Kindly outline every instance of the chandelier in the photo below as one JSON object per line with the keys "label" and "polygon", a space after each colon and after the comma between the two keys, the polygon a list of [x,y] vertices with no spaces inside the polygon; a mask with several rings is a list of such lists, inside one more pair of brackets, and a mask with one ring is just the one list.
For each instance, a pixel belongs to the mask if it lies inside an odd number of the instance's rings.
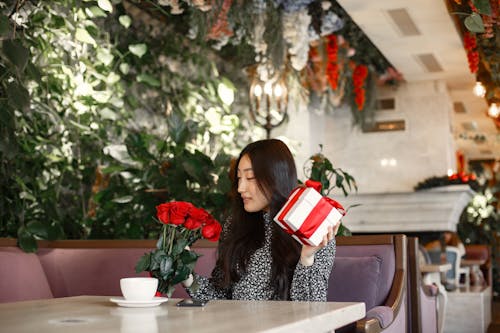
{"label": "chandelier", "polygon": [[249,94],[250,102],[250,114],[254,122],[265,129],[267,138],[270,139],[272,129],[278,127],[286,120],[287,116],[288,92],[284,72],[275,73],[273,69],[266,71],[264,75],[258,68],[254,68],[250,71],[251,81]]}

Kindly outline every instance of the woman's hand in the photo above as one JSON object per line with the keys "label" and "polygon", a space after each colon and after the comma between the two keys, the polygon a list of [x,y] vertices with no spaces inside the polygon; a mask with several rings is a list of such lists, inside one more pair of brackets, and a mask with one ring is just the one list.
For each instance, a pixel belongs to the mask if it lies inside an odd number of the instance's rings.
{"label": "woman's hand", "polygon": [[[187,278],[187,279],[181,282],[184,287],[189,288],[193,283],[194,279],[193,274],[190,274]],[[190,247],[186,245],[184,249],[190,251]]]}
{"label": "woman's hand", "polygon": [[340,221],[335,227],[329,226],[327,232],[323,238],[322,242],[317,246],[313,246],[303,245],[301,253],[300,261],[303,266],[311,266],[314,262],[314,257],[315,253],[324,247],[333,239],[337,232],[340,226]]}

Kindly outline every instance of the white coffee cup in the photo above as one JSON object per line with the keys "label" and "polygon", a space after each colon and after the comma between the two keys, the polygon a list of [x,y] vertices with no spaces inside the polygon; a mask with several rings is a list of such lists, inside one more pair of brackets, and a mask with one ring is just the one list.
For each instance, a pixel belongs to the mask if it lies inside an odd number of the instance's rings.
{"label": "white coffee cup", "polygon": [[121,291],[125,299],[131,301],[145,301],[153,299],[157,290],[158,284],[158,279],[150,277],[131,277],[129,278],[124,278],[120,279],[120,285]]}

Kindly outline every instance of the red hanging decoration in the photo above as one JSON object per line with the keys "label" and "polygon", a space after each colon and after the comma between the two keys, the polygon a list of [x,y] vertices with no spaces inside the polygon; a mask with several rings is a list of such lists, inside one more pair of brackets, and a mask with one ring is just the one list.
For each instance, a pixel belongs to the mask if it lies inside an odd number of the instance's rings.
{"label": "red hanging decoration", "polygon": [[359,64],[354,68],[353,75],[353,80],[354,100],[359,111],[363,110],[365,104],[366,96],[366,92],[364,87],[366,79],[368,75],[368,67],[365,65]]}

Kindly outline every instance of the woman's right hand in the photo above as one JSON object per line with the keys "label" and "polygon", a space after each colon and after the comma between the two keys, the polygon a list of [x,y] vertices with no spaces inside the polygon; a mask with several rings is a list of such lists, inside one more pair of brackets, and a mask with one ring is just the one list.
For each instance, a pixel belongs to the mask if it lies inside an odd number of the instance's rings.
{"label": "woman's right hand", "polygon": [[193,285],[194,279],[193,274],[190,274],[187,279],[181,282],[184,287],[187,288],[191,287],[192,283]]}
{"label": "woman's right hand", "polygon": [[[182,284],[185,288],[189,288],[192,284],[194,280],[193,274],[190,274],[187,279],[181,282]],[[184,249],[190,251],[190,247],[186,245]]]}

